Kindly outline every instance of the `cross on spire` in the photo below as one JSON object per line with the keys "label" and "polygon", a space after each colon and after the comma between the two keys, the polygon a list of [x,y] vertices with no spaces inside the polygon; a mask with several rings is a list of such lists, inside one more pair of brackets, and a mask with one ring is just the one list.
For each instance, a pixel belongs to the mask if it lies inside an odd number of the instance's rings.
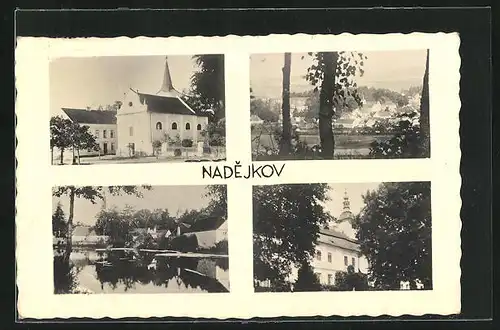
{"label": "cross on spire", "polygon": [[345,190],[344,194],[343,209],[346,210],[350,210],[350,203],[349,198],[347,192],[347,190]]}

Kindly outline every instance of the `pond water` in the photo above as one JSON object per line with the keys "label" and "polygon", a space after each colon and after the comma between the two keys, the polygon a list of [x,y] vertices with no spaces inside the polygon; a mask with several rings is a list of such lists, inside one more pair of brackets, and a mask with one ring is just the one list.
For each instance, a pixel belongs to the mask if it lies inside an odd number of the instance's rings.
{"label": "pond water", "polygon": [[73,293],[192,293],[217,292],[229,292],[229,281],[228,258],[224,258],[160,257],[155,258],[151,253],[128,255],[113,254],[105,255],[92,250],[73,251],[69,259],[65,258],[63,253],[59,251],[54,251],[54,288],[56,294]]}

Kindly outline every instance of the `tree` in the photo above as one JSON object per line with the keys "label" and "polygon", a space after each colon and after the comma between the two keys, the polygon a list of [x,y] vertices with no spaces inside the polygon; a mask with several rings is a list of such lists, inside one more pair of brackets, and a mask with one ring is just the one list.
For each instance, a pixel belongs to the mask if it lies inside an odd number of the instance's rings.
{"label": "tree", "polygon": [[332,124],[332,119],[336,113],[341,112],[344,108],[348,108],[348,96],[352,96],[359,105],[363,104],[357,92],[357,84],[352,80],[358,71],[362,76],[364,72],[362,68],[364,64],[363,60],[367,58],[363,54],[351,52],[320,52],[315,54],[311,53],[308,54],[314,56],[314,62],[312,66],[308,68],[306,78],[312,85],[316,86],[315,91],[319,89],[320,93],[319,98],[319,130],[321,145],[322,157],[326,159],[333,159],[335,145]]}
{"label": "tree", "polygon": [[214,122],[210,122],[201,133],[202,136],[207,139],[208,144],[211,146],[225,146],[226,141],[225,140],[226,135],[225,128],[225,120],[224,118]]}
{"label": "tree", "polygon": [[270,122],[277,122],[279,118],[278,114],[272,110],[272,105],[270,101],[265,102],[261,99],[252,99],[250,105],[250,113],[257,116],[263,120],[263,121]]}
{"label": "tree", "polygon": [[98,235],[105,235],[109,237],[109,242],[115,246],[121,247],[125,246],[126,243],[131,241],[130,229],[132,228],[133,220],[133,210],[126,208],[120,212],[116,209],[106,210],[102,210],[98,213],[96,223],[94,227],[95,230]]}
{"label": "tree", "polygon": [[53,215],[52,216],[52,227],[53,235],[56,237],[65,237],[67,228],[64,211],[62,210],[62,206],[60,202],[59,202]]}
{"label": "tree", "polygon": [[[107,187],[99,186],[60,186],[54,188],[52,193],[54,197],[68,196],[69,200],[69,214],[67,223],[66,254],[68,258],[72,250],[72,236],[73,228],[74,208],[75,198],[82,198],[88,200],[94,205],[98,199],[103,199],[106,192],[108,192],[113,195],[117,195],[121,193],[129,194],[133,194],[139,197],[142,197],[141,187],[137,186],[111,186]],[[151,186],[142,186],[142,189],[150,190]]]}
{"label": "tree", "polygon": [[299,265],[312,258],[321,227],[330,220],[329,214],[325,212],[321,203],[327,200],[328,184],[288,184],[284,185],[253,186],[253,210],[254,280],[259,281],[270,280],[274,288],[284,287],[292,266]]}
{"label": "tree", "polygon": [[214,217],[221,217],[227,219],[227,185],[209,185],[206,189],[206,196],[212,198],[208,205],[205,209],[205,213],[210,215]]}
{"label": "tree", "polygon": [[347,268],[347,272],[341,271],[335,273],[335,284],[334,289],[337,291],[364,291],[368,289],[368,284],[366,275],[360,272],[355,272],[354,267],[350,264]]}
{"label": "tree", "polygon": [[162,143],[163,145],[162,141],[158,140],[154,140],[152,143],[153,150],[153,154],[158,160],[158,157],[161,151]]}
{"label": "tree", "polygon": [[291,53],[284,53],[284,65],[282,69],[283,75],[282,103],[282,116],[283,126],[282,137],[280,142],[280,146],[279,150],[281,155],[287,155],[290,153],[291,145],[291,129],[290,106],[290,84],[291,62]]}
{"label": "tree", "polygon": [[382,183],[376,191],[368,192],[363,197],[365,206],[355,220],[353,226],[357,231],[357,238],[360,244],[360,252],[367,257],[370,266],[369,273],[376,286],[380,288],[398,289],[401,281],[409,281],[415,287],[417,279],[421,281],[426,289],[432,289],[431,215],[430,182],[401,182],[397,183]]}
{"label": "tree", "polygon": [[73,124],[69,119],[66,119],[60,116],[56,116],[50,118],[50,138],[51,158],[51,162],[53,162],[53,151],[56,146],[60,151],[60,164],[63,165],[63,159],[64,151],[72,145],[70,129]]}
{"label": "tree", "polygon": [[298,276],[294,286],[294,291],[298,292],[302,292],[321,291],[321,285],[318,278],[314,272],[311,266],[308,261],[303,261],[301,266],[298,271]]}
{"label": "tree", "polygon": [[225,117],[225,99],[224,70],[224,56],[219,54],[211,54],[209,55],[195,55],[193,58],[198,66],[199,69],[191,76],[191,88],[190,92],[191,96],[187,97],[188,101],[201,111],[211,109],[214,111],[214,115],[209,118],[211,122],[216,122]]}
{"label": "tree", "polygon": [[90,127],[85,125],[82,126],[77,123],[72,123],[68,128],[68,132],[71,143],[73,150],[73,154],[76,149],[78,160],[78,164],[80,164],[80,150],[95,151],[99,151],[99,145],[96,140],[93,134],[89,132]]}
{"label": "tree", "polygon": [[426,66],[424,75],[423,80],[422,94],[421,98],[420,113],[420,127],[421,131],[424,154],[422,155],[425,157],[430,157],[430,133],[429,110],[429,50],[427,50],[426,61]]}

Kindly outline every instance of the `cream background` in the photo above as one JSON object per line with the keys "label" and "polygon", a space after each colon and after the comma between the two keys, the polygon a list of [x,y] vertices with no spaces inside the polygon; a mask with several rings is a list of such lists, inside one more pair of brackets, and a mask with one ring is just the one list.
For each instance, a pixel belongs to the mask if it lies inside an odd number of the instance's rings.
{"label": "cream background", "polygon": [[[363,315],[376,316],[384,314],[394,315],[452,314],[460,311],[460,201],[459,94],[459,34],[414,34],[362,35],[272,35],[261,37],[203,37],[80,39],[21,38],[17,40],[16,58],[17,116],[17,190],[16,205],[18,306],[20,317],[41,318],[66,317],[126,317],[179,316],[225,318],[332,315],[349,316]],[[249,112],[249,57],[250,53],[297,52],[339,50],[393,50],[430,48],[430,110],[432,158],[415,160],[371,160],[303,161],[288,162],[280,177],[265,179],[202,179],[201,165],[194,163],[73,166],[50,166],[49,139],[49,61],[54,58],[73,56],[216,54],[225,53],[226,76],[227,166],[241,160],[244,169],[251,162]],[[278,293],[253,293],[252,250],[251,184],[262,184],[318,182],[338,183],[384,181],[432,181],[433,251],[433,291]],[[51,187],[55,185],[115,185],[126,184],[179,185],[228,183],[228,225],[231,293],[225,294],[204,294],[146,295],[134,294],[54,295],[52,278]],[[179,302],[172,305],[172,298]]]}

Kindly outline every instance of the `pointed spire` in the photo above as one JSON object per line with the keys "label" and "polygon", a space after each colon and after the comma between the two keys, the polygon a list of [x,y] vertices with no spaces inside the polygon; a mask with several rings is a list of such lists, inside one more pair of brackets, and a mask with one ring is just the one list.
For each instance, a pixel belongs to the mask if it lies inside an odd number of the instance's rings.
{"label": "pointed spire", "polygon": [[168,62],[168,56],[166,56],[165,59],[165,68],[162,86],[161,87],[158,93],[164,93],[171,94],[175,93],[175,89],[174,89],[170,73]]}
{"label": "pointed spire", "polygon": [[343,210],[345,210],[349,211],[350,209],[350,203],[349,198],[347,192],[347,190],[345,190],[344,197],[343,206]]}

